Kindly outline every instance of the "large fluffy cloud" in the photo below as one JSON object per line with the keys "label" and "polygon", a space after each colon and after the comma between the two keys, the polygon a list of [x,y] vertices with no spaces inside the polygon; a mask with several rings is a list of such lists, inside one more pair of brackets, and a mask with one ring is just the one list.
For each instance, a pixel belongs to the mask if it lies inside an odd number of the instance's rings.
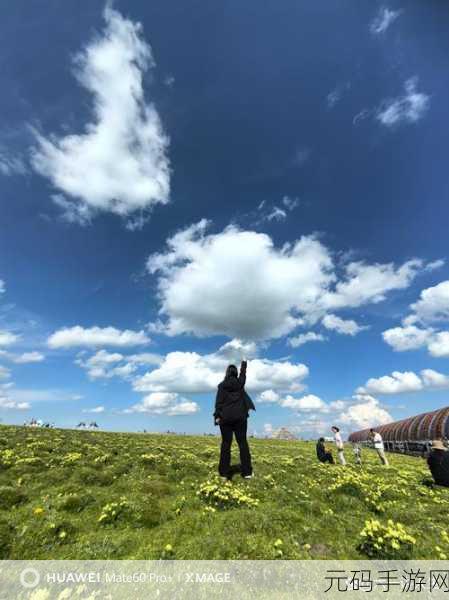
{"label": "large fluffy cloud", "polygon": [[410,305],[412,313],[402,321],[402,325],[383,331],[383,339],[396,351],[404,351],[413,350],[423,347],[427,347],[429,353],[435,357],[449,357],[449,331],[443,330],[438,331],[442,321],[449,321],[449,281],[443,281],[435,286],[425,289],[421,293],[418,301]]}
{"label": "large fluffy cloud", "polygon": [[401,372],[395,371],[390,375],[383,376],[379,378],[370,378],[365,385],[357,389],[357,394],[372,394],[391,395],[409,392],[416,392],[425,389],[432,389],[445,388],[449,387],[449,377],[430,369],[424,369],[418,375],[412,371]]}
{"label": "large fluffy cloud", "polygon": [[416,303],[412,304],[410,308],[413,310],[418,319],[427,322],[443,320],[449,320],[449,281],[447,280],[432,287],[425,289],[421,292],[420,297]]}
{"label": "large fluffy cloud", "polygon": [[359,429],[363,429],[380,425],[386,424],[394,420],[387,410],[381,406],[378,400],[372,396],[364,394],[357,394],[352,397],[352,402],[340,416],[339,421],[344,424]]}
{"label": "large fluffy cloud", "polygon": [[47,343],[49,347],[54,349],[61,348],[83,347],[110,346],[123,347],[149,344],[150,340],[144,331],[123,330],[119,330],[113,327],[108,327],[102,328],[98,327],[84,328],[80,326],[75,326],[70,328],[63,328],[55,332],[48,338]]}
{"label": "large fluffy cloud", "polygon": [[93,109],[92,121],[85,125],[83,133],[58,136],[46,136],[36,132],[37,145],[32,154],[32,163],[36,171],[49,178],[55,187],[72,199],[56,196],[56,202],[64,208],[70,220],[86,221],[98,211],[106,211],[125,216],[150,208],[156,204],[168,202],[170,183],[169,163],[166,155],[168,142],[155,107],[144,100],[143,75],[154,63],[150,46],[143,39],[141,25],[124,18],[117,11],[107,6],[104,13],[105,30],[91,41],[75,59],[75,74],[80,84],[92,95]]}
{"label": "large fluffy cloud", "polygon": [[170,416],[194,414],[199,411],[199,406],[196,402],[190,401],[174,393],[154,392],[144,397],[141,402],[134,405],[130,409],[125,409],[124,413],[143,413],[159,415],[166,415]]}
{"label": "large fluffy cloud", "polygon": [[369,265],[362,262],[352,262],[341,267],[342,279],[337,279],[337,268],[332,253],[314,236],[304,236],[295,242],[276,248],[269,235],[229,227],[217,234],[206,234],[208,222],[202,221],[176,234],[167,240],[167,251],[149,256],[147,265],[149,273],[158,275],[158,288],[161,305],[160,314],[165,321],[152,326],[170,335],[189,333],[201,336],[221,334],[246,339],[262,339],[275,338],[289,333],[298,325],[315,322],[329,311],[383,301],[389,291],[406,288],[424,266],[421,260],[411,260],[398,267],[390,263]]}
{"label": "large fluffy cloud", "polygon": [[[218,384],[223,378],[226,367],[230,361],[235,362],[228,353],[228,349],[225,345],[215,353],[203,355],[193,352],[172,352],[166,355],[160,366],[135,379],[133,385],[134,389],[139,392],[196,393],[208,393],[215,392]],[[299,391],[304,387],[302,382],[308,376],[308,368],[303,364],[257,358],[252,358],[248,363],[247,386],[248,390],[255,393],[270,390],[277,392]]]}

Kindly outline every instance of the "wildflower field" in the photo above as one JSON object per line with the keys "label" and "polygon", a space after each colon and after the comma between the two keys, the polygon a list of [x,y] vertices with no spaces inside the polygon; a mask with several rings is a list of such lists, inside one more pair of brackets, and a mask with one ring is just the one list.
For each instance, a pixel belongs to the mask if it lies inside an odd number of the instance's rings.
{"label": "wildflower field", "polygon": [[[237,477],[225,483],[215,475],[220,439],[212,437],[33,429],[0,425],[0,558],[23,559],[262,559],[449,558],[449,489],[426,487],[422,482],[429,472],[423,459],[390,454],[391,468],[382,467],[373,451],[364,450],[362,467],[319,464],[316,459],[314,443],[256,439],[250,440],[256,477],[250,481]],[[233,446],[233,457],[237,463],[237,448]]]}

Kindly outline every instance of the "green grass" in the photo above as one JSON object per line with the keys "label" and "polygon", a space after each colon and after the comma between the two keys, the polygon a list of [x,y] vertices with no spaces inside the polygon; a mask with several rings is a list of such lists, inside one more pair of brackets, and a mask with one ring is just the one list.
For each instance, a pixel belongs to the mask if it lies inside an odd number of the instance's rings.
{"label": "green grass", "polygon": [[[445,531],[449,513],[449,488],[428,489],[421,481],[428,473],[425,462],[417,458],[390,454],[391,468],[385,469],[372,451],[363,451],[364,467],[323,465],[316,461],[314,443],[250,439],[256,478],[246,481],[236,476],[231,484],[223,484],[216,475],[220,439],[213,437],[113,433],[63,430],[45,430],[0,426],[0,559],[153,559],[164,558],[187,559],[351,559],[375,556],[425,559],[449,557],[449,539]],[[360,536],[367,521],[378,521],[381,527],[392,519],[391,531],[399,521],[416,543],[402,542],[400,532],[397,544],[388,545],[380,533]],[[237,460],[235,443],[232,456]],[[346,456],[352,459],[349,447]]]}

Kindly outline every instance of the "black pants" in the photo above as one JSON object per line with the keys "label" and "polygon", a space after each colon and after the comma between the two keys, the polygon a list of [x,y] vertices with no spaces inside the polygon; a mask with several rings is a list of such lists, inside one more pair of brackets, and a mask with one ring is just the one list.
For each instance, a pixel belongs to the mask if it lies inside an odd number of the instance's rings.
{"label": "black pants", "polygon": [[222,437],[219,468],[219,474],[224,477],[229,476],[231,456],[231,446],[234,432],[240,453],[241,470],[242,476],[251,475],[252,473],[251,457],[249,447],[246,436],[247,434],[247,418],[242,420],[230,423],[220,424],[220,428]]}
{"label": "black pants", "polygon": [[334,460],[332,454],[330,453],[325,453],[325,454],[320,457],[322,458],[319,458],[320,462],[334,464]]}

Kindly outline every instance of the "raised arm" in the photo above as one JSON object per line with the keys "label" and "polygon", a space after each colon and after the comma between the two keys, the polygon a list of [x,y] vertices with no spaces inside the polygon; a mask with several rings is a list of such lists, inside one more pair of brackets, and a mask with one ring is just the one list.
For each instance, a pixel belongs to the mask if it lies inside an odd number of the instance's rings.
{"label": "raised arm", "polygon": [[242,361],[241,364],[240,369],[240,373],[238,378],[240,383],[242,387],[243,388],[246,382],[246,377],[247,361]]}

